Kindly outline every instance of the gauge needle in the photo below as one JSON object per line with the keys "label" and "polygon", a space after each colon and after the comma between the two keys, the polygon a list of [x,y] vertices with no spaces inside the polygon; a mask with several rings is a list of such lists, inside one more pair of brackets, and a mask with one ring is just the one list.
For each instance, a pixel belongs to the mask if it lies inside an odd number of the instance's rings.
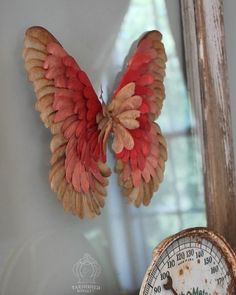
{"label": "gauge needle", "polygon": [[174,295],[178,295],[176,291],[174,290],[173,285],[172,279],[171,276],[168,276],[167,279],[167,283],[163,285],[165,290],[171,290],[172,291]]}

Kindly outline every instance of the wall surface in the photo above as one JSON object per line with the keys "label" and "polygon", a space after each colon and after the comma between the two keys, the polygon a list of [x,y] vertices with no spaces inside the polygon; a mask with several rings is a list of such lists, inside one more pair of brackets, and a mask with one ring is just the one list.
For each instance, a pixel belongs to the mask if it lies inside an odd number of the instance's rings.
{"label": "wall surface", "polygon": [[[133,286],[139,286],[131,276],[129,257],[124,246],[122,233],[126,226],[126,221],[123,217],[124,212],[119,210],[121,201],[120,193],[117,188],[117,177],[114,173],[110,180],[110,187],[108,193],[113,198],[108,198],[102,215],[94,221],[82,221],[69,214],[64,214],[62,206],[57,200],[48,183],[49,160],[50,156],[49,145],[51,137],[39,118],[39,114],[34,110],[35,98],[32,87],[27,80],[21,56],[24,34],[28,26],[41,25],[49,29],[60,41],[69,52],[79,61],[81,68],[88,72],[93,84],[98,90],[101,81],[97,78],[101,76],[109,59],[118,32],[130,3],[130,0],[101,0],[97,1],[89,0],[20,0],[2,0],[0,4],[0,82],[1,96],[0,119],[0,270],[0,295],[31,294],[75,294],[72,289],[77,279],[73,272],[73,267],[85,253],[89,253],[100,264],[103,274],[99,283],[103,287],[102,294],[120,294],[118,281],[123,283],[124,289],[129,289]],[[181,60],[182,48],[178,1],[168,0],[167,6],[172,25],[172,30],[175,38],[178,55]],[[132,268],[142,269],[140,260],[132,262]],[[118,249],[122,255],[112,255]],[[230,43],[232,59],[234,52]],[[110,207],[116,208],[111,213]],[[236,118],[236,101],[234,104]],[[140,257],[144,256],[140,249]],[[115,265],[121,266],[116,270]],[[116,239],[110,238],[116,235]],[[111,167],[115,164],[109,163]],[[233,13],[229,8],[229,13]]]}
{"label": "wall surface", "polygon": [[236,35],[234,31],[235,29],[235,21],[236,1],[234,0],[228,0],[224,1],[224,20],[225,24],[226,46],[228,63],[229,81],[230,91],[231,109],[232,121],[232,125],[234,144],[235,164],[236,162],[236,80],[235,82],[236,76]]}

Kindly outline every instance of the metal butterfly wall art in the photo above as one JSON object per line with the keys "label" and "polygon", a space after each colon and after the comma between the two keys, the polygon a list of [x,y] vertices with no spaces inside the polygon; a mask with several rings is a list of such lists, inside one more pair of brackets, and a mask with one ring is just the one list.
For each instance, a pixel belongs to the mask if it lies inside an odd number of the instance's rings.
{"label": "metal butterfly wall art", "polygon": [[165,95],[163,81],[165,74],[166,55],[162,41],[162,35],[157,31],[150,31],[142,37],[129,61],[121,79],[111,98],[111,102],[107,105],[99,100],[86,73],[80,67],[73,57],[68,54],[52,34],[42,27],[31,27],[26,31],[25,36],[23,56],[29,80],[33,82],[34,88],[37,98],[36,107],[45,126],[51,130],[52,136],[50,147],[52,153],[49,180],[52,189],[63,204],[64,210],[72,213],[82,218],[87,217],[91,218],[100,214],[105,202],[106,189],[111,171],[106,162],[106,142],[111,133],[113,138],[112,147],[116,160],[116,170],[123,195],[138,208],[141,204],[148,205],[154,193],[158,188],[163,178],[165,163],[167,156],[166,142],[158,125],[154,120],[159,116]]}

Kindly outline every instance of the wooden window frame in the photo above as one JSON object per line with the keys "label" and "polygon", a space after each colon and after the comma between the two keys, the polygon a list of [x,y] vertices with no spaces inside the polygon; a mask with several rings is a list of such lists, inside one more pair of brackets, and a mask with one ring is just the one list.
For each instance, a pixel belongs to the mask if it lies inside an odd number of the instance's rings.
{"label": "wooden window frame", "polygon": [[223,7],[223,1],[219,0],[180,0],[181,6],[187,75],[189,95],[194,103],[197,120],[197,125],[202,147],[203,163],[204,182],[206,205],[208,227],[223,235],[236,251],[236,203],[235,174],[231,120],[227,66],[224,32]]}

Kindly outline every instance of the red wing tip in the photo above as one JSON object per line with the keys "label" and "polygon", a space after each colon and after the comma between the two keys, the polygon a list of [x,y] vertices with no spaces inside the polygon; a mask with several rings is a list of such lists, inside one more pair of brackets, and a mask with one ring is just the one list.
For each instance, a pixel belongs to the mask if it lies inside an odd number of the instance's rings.
{"label": "red wing tip", "polygon": [[138,41],[138,45],[139,45],[141,41],[147,38],[151,39],[152,40],[158,40],[158,41],[162,40],[162,34],[157,30],[151,30],[153,31],[149,31],[145,33],[144,34],[141,38],[139,42]]}
{"label": "red wing tip", "polygon": [[28,28],[27,27],[26,34],[27,34],[31,32],[32,31],[40,30],[41,31],[45,31],[49,33],[48,30],[41,26],[32,26]]}
{"label": "red wing tip", "polygon": [[59,44],[60,44],[54,36],[45,28],[41,26],[34,26],[30,27],[26,30],[25,35],[28,36],[32,35],[34,38],[38,38],[39,40],[39,37],[42,38],[49,40],[50,40]]}
{"label": "red wing tip", "polygon": [[153,36],[157,37],[162,38],[162,35],[160,31],[156,30],[152,30],[147,32],[146,32],[144,36],[145,37],[153,35]]}

